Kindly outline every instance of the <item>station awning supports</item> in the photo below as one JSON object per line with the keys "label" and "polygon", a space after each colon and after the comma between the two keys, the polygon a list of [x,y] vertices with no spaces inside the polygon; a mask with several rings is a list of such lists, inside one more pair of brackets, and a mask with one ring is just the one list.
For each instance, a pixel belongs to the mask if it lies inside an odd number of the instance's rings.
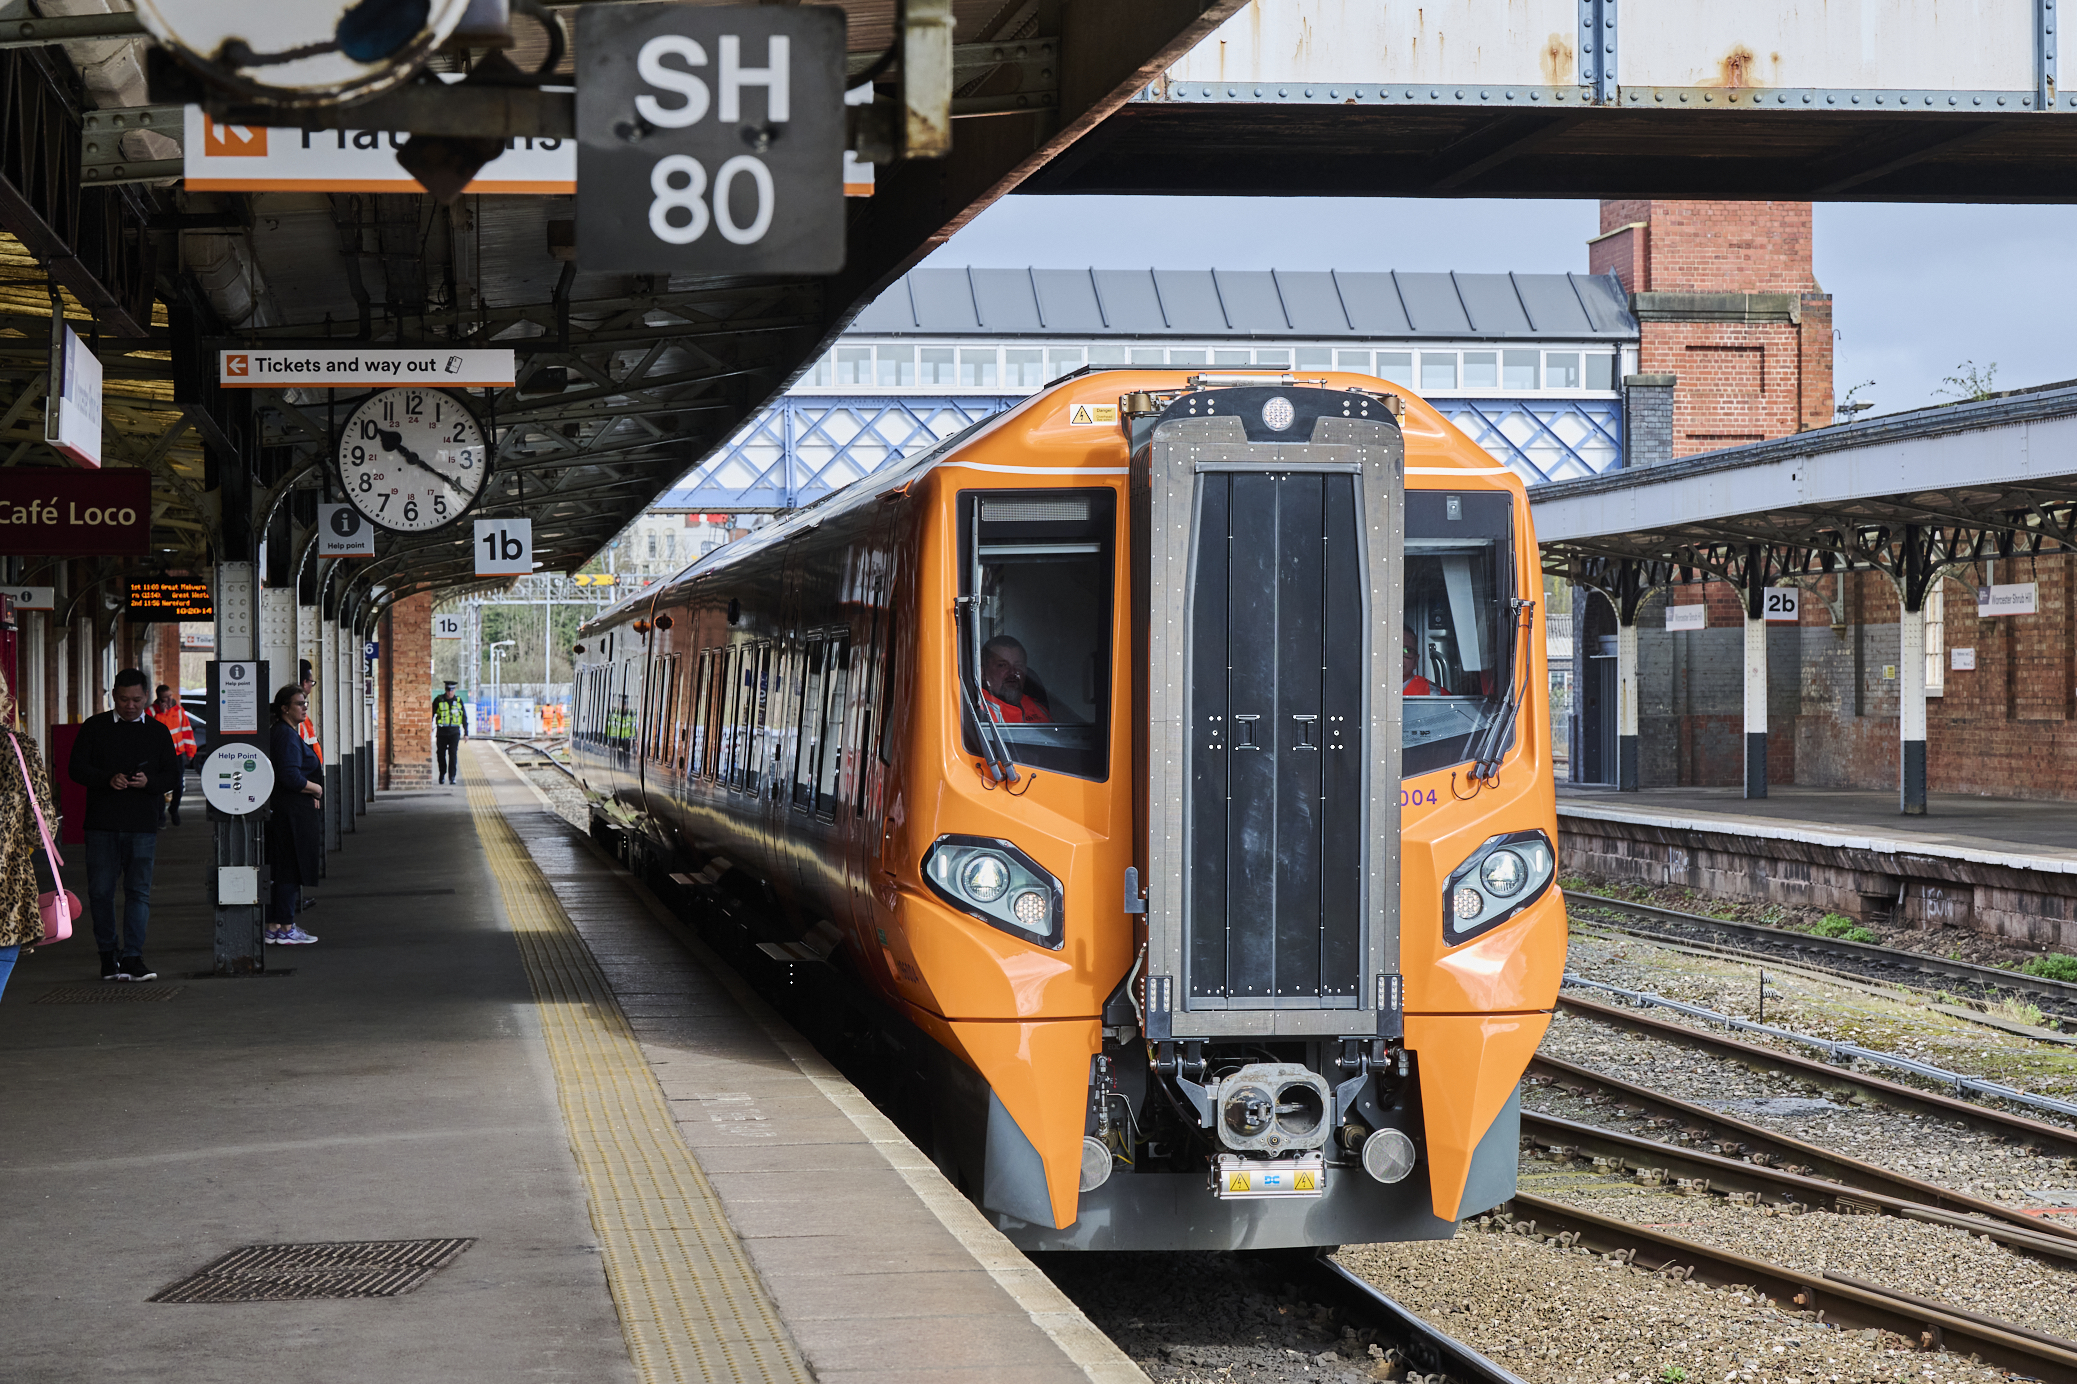
{"label": "station awning supports", "polygon": [[1925,815],[1927,807],[1927,664],[1925,602],[1931,582],[1938,579],[1926,563],[1923,527],[1908,524],[1904,531],[1902,574],[1898,584],[1899,606],[1899,654],[1900,814]]}

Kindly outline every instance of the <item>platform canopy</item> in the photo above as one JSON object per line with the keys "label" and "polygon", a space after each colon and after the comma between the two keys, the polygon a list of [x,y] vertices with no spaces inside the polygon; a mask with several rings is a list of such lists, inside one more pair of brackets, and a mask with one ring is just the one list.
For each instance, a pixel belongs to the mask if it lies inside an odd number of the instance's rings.
{"label": "platform canopy", "polygon": [[1685,458],[1674,463],[1541,486],[1533,494],[1533,514],[1546,572],[1601,588],[1633,604],[1638,592],[1662,584],[1723,579],[1747,586],[1749,576],[1773,580],[1855,569],[1884,570],[1918,588],[1943,566],[2077,548],[2077,381],[1899,414]]}

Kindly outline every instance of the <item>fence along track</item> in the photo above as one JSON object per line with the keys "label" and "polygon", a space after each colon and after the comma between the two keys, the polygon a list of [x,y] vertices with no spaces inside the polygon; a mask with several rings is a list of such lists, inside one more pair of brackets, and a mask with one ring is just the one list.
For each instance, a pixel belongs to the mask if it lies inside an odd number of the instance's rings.
{"label": "fence along track", "polygon": [[[1807,1169],[1806,1175],[1922,1207],[2007,1222],[2040,1236],[2077,1243],[2077,1230],[1988,1201],[1920,1180],[1627,1082],[1556,1058],[1539,1055],[1530,1062],[1530,1081],[1541,1079],[1562,1086],[1597,1089],[1658,1118],[1683,1121],[1682,1132],[1695,1139],[1739,1146],[1747,1155],[1760,1154],[1776,1165],[1793,1164]],[[1661,1141],[1639,1140],[1676,1157],[1692,1152]],[[1755,1160],[1737,1164],[1747,1169],[1768,1167]],[[1637,1138],[1620,1131],[1602,1131],[1626,1138]],[[1525,1109],[1525,1122],[1533,1115]]]}
{"label": "fence along track", "polygon": [[1802,1056],[1719,1035],[1569,994],[1560,994],[1558,1007],[1614,1026],[1725,1057],[1754,1069],[1792,1071],[1821,1088],[1858,1095],[1882,1104],[1903,1107],[1963,1122],[2063,1157],[2077,1157],[2077,1131],[1882,1079]]}
{"label": "fence along track", "polygon": [[1716,1286],[1744,1286],[1793,1309],[1813,1312],[1824,1324],[1875,1328],[1896,1333],[1924,1349],[1942,1348],[1976,1356],[1985,1362],[2056,1384],[2077,1384],[2077,1344],[1924,1299],[1907,1297],[1860,1281],[1807,1274],[1518,1191],[1495,1215],[1511,1212],[1516,1219],[1510,1227],[1540,1236],[1558,1233],[1566,1244],[1579,1244],[1673,1278],[1692,1278]]}

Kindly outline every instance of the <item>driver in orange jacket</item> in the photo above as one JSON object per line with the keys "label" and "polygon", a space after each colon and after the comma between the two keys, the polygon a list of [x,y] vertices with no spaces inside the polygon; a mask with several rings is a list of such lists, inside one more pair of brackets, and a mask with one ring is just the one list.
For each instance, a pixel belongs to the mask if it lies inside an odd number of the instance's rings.
{"label": "driver in orange jacket", "polygon": [[161,825],[179,826],[185,776],[198,752],[192,724],[177,695],[168,685],[157,685],[151,713],[170,732],[179,764],[170,793],[170,805],[162,812]]}

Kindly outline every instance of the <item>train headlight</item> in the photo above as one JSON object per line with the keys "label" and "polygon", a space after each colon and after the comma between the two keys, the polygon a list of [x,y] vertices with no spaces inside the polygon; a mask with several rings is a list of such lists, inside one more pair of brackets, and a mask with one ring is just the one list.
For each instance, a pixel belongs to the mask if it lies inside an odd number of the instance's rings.
{"label": "train headlight", "polygon": [[1480,867],[1479,877],[1487,892],[1502,898],[1510,898],[1519,893],[1527,882],[1528,872],[1526,864],[1520,855],[1513,850],[1502,848],[1491,853]]}
{"label": "train headlight", "polygon": [[1411,1171],[1417,1159],[1417,1150],[1409,1137],[1397,1129],[1380,1129],[1369,1136],[1362,1147],[1361,1162],[1366,1172],[1380,1183],[1393,1184],[1403,1180]]}
{"label": "train headlight", "polygon": [[1452,947],[1503,923],[1539,900],[1552,887],[1557,857],[1549,839],[1540,829],[1492,836],[1452,871],[1443,885],[1444,940]]}
{"label": "train headlight", "polygon": [[1011,843],[999,839],[946,835],[934,842],[922,860],[922,875],[937,897],[973,918],[1028,942],[1058,950],[1064,941],[1064,892],[1058,880]]}
{"label": "train headlight", "polygon": [[958,879],[960,892],[973,902],[985,904],[995,902],[1008,891],[1010,876],[1009,866],[1001,857],[992,853],[981,853],[971,858],[960,869]]}
{"label": "train headlight", "polygon": [[1280,395],[1271,397],[1264,405],[1261,412],[1262,423],[1269,430],[1279,432],[1289,429],[1295,420],[1295,409],[1288,399]]}

